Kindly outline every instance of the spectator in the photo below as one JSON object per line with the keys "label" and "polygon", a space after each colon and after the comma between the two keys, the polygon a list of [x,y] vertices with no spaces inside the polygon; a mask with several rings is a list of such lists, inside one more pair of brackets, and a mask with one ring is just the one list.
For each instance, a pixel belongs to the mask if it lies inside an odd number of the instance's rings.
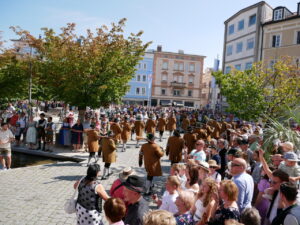
{"label": "spectator", "polygon": [[46,135],[45,140],[45,144],[46,142],[47,147],[45,151],[51,151],[50,149],[53,145],[54,136],[56,127],[52,120],[52,117],[49,117],[48,120],[45,130]]}
{"label": "spectator", "polygon": [[159,209],[168,211],[172,213],[172,214],[176,214],[178,211],[178,210],[175,204],[176,199],[178,196],[178,190],[180,186],[180,182],[177,176],[169,176],[166,183],[166,190],[163,195],[162,200],[159,200],[157,196],[158,195],[153,195],[153,199],[155,202],[159,207]]}
{"label": "spectator", "polygon": [[171,168],[170,175],[173,176],[173,175],[177,176],[180,181],[180,186],[182,189],[185,185],[187,181],[187,178],[185,174],[186,174],[185,169],[186,171],[186,165],[182,163],[176,163],[174,164],[173,164]]}
{"label": "spectator", "polygon": [[124,203],[121,199],[117,198],[109,198],[104,204],[104,210],[106,218],[108,221],[110,225],[124,225],[124,223],[122,220],[126,213],[126,207]]}
{"label": "spectator", "polygon": [[45,150],[45,130],[47,123],[46,118],[45,120],[45,115],[46,114],[42,113],[40,115],[40,120],[38,120],[37,125],[37,129],[38,137],[37,135],[38,141],[38,146],[37,150],[40,150],[41,148],[41,141],[43,141],[43,146],[42,150]]}
{"label": "spectator", "polygon": [[289,182],[285,182],[280,185],[280,199],[283,203],[284,207],[284,210],[279,213],[274,219],[272,222],[272,225],[279,225],[283,224],[284,225],[299,225],[300,223],[300,207],[297,203],[297,198],[298,190],[294,183]]}
{"label": "spectator", "polygon": [[246,208],[251,208],[251,203],[253,196],[254,188],[254,184],[253,179],[250,175],[246,173],[247,164],[245,160],[240,158],[238,159],[234,159],[232,162],[231,167],[231,171],[230,171],[233,177],[233,181],[237,186],[239,191],[238,198],[238,204],[240,212],[242,212]]}
{"label": "spectator", "polygon": [[88,167],[87,171],[87,175],[81,180],[77,181],[74,185],[74,189],[78,188],[78,195],[76,207],[77,223],[78,225],[93,224],[102,224],[102,218],[100,213],[100,209],[98,207],[98,199],[100,198],[106,201],[109,197],[106,192],[103,186],[97,181],[97,177],[100,176],[100,166],[97,164],[93,164]]}
{"label": "spectator", "polygon": [[201,185],[202,181],[204,181],[209,175],[209,164],[206,162],[199,162],[198,165],[198,184]]}
{"label": "spectator", "polygon": [[253,208],[246,208],[241,215],[241,222],[245,225],[261,225],[261,218],[259,213],[257,209]]}
{"label": "spectator", "polygon": [[218,193],[218,186],[216,182],[212,179],[210,178],[206,178],[203,183],[199,192],[197,196],[197,199],[194,206],[192,210],[194,215],[193,218],[195,223],[198,224],[205,224],[210,220],[212,211],[218,203],[212,198],[213,196],[214,195]]}
{"label": "spectator", "polygon": [[176,225],[176,221],[172,213],[169,212],[164,210],[155,210],[147,213],[144,217],[143,222],[144,220],[144,225]]}
{"label": "spectator", "polygon": [[81,119],[78,119],[76,124],[72,126],[71,133],[71,142],[73,146],[73,151],[75,152],[79,152],[79,148],[80,149],[82,148],[83,140],[83,126],[80,120]]}
{"label": "spectator", "polygon": [[226,169],[227,167],[227,156],[226,158],[227,150],[227,141],[223,139],[219,139],[217,143],[219,151],[219,153],[221,161],[221,168],[217,171],[221,174],[222,178],[224,178]]}
{"label": "spectator", "polygon": [[70,130],[71,128],[67,118],[64,118],[62,126],[60,129],[59,134],[59,144],[65,146],[70,146],[71,144],[71,132]]}
{"label": "spectator", "polygon": [[206,161],[206,155],[204,151],[204,148],[205,144],[203,140],[198,140],[196,143],[196,149],[192,150],[192,151],[186,159],[188,158],[193,159],[194,159],[200,162],[201,161]]}
{"label": "spectator", "polygon": [[221,158],[219,154],[218,153],[217,147],[213,146],[211,146],[209,147],[211,154],[211,159],[216,161],[216,164],[221,165]]}
{"label": "spectator", "polygon": [[126,224],[135,225],[142,225],[143,223],[143,215],[149,210],[148,206],[148,202],[142,197],[142,193],[144,192],[144,180],[138,176],[132,175],[133,176],[129,176],[124,184],[125,188],[124,189],[124,200],[129,203],[127,213],[124,219],[124,223]]}
{"label": "spectator", "polygon": [[220,195],[219,197],[216,193],[213,197],[214,198],[216,202],[220,202],[220,199],[222,199],[224,204],[219,206],[219,208],[213,213],[212,214],[210,221],[207,223],[210,225],[223,225],[227,222],[226,221],[231,219],[239,221],[240,214],[237,203],[238,193],[238,188],[234,182],[230,180],[224,180],[223,182],[222,180],[219,190]]}
{"label": "spectator", "polygon": [[300,178],[300,168],[298,164],[296,163],[299,161],[297,156],[296,153],[292,152],[286,152],[284,155],[283,160],[284,158],[284,162],[279,165],[278,169],[279,169],[285,172],[289,175],[290,179],[290,181],[295,182],[297,182]]}
{"label": "spectator", "polygon": [[193,225],[194,221],[193,222],[193,217],[190,211],[194,204],[194,196],[195,196],[192,192],[186,191],[181,191],[175,202],[176,205],[178,209],[178,216],[176,216],[176,224],[179,225]]}
{"label": "spectator", "polygon": [[26,143],[29,144],[29,149],[33,150],[33,145],[37,144],[36,143],[37,137],[36,125],[36,121],[33,121],[33,116],[30,116],[28,123],[28,126],[26,136]]}
{"label": "spectator", "polygon": [[183,189],[184,190],[190,191],[196,193],[198,193],[199,189],[198,180],[199,174],[197,166],[189,165],[188,165],[186,169],[186,175],[187,181]]}
{"label": "spectator", "polygon": [[8,124],[4,122],[1,123],[0,136],[0,161],[2,168],[2,170],[5,170],[10,169],[11,165],[11,143],[14,139],[14,136],[11,131],[8,127]]}
{"label": "spectator", "polygon": [[210,160],[208,161],[209,167],[209,174],[208,174],[210,178],[214,180],[218,183],[220,183],[222,178],[220,174],[217,171],[220,167],[216,162],[215,160]]}

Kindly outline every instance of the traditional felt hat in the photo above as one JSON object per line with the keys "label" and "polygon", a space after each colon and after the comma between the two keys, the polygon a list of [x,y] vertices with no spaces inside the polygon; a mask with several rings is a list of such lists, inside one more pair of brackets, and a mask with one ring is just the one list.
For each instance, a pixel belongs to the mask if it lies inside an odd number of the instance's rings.
{"label": "traditional felt hat", "polygon": [[123,181],[123,185],[130,190],[134,191],[138,193],[143,193],[144,191],[144,182],[143,178],[140,177],[135,175],[132,175],[128,177],[124,183]]}

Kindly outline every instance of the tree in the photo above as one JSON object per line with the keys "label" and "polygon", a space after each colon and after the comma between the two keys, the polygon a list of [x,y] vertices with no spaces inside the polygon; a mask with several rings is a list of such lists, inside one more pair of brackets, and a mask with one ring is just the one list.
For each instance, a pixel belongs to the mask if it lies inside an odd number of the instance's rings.
{"label": "tree", "polygon": [[142,32],[135,34],[130,33],[129,37],[125,38],[123,33],[126,19],[121,19],[117,25],[113,23],[110,31],[105,25],[97,29],[95,34],[88,30],[86,36],[78,36],[75,32],[75,24],[71,23],[62,29],[61,34],[56,34],[52,29],[44,28],[42,29],[44,33],[40,38],[36,38],[27,31],[17,28],[13,28],[16,33],[21,36],[26,38],[31,45],[36,49],[39,60],[36,65],[39,75],[39,79],[43,86],[49,88],[53,95],[71,105],[77,106],[81,109],[85,109],[87,105],[93,108],[101,106],[106,106],[114,102],[119,102],[128,89],[128,84],[135,72],[135,66],[141,58],[150,43],[143,44],[140,38]]}
{"label": "tree", "polygon": [[278,117],[282,111],[282,106],[294,107],[300,103],[300,71],[296,66],[292,64],[290,59],[286,58],[275,63],[274,67],[269,69],[262,63],[257,63],[249,70],[244,71],[232,70],[231,73],[225,74],[218,72],[213,73],[217,82],[220,86],[221,94],[226,97],[226,100],[229,105],[227,111],[233,113],[239,117],[246,120],[256,119],[260,117],[264,114],[270,117]]}

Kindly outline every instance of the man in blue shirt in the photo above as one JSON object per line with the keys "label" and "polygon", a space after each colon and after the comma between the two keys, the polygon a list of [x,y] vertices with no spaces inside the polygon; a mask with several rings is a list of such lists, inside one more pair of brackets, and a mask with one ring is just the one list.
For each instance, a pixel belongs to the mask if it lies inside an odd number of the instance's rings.
{"label": "man in blue shirt", "polygon": [[246,208],[251,208],[251,202],[253,197],[254,187],[253,177],[246,173],[247,165],[246,161],[245,160],[240,158],[237,158],[233,160],[231,164],[231,168],[230,172],[233,177],[233,181],[237,186],[239,190],[238,201],[237,203],[240,211],[242,214],[242,211]]}

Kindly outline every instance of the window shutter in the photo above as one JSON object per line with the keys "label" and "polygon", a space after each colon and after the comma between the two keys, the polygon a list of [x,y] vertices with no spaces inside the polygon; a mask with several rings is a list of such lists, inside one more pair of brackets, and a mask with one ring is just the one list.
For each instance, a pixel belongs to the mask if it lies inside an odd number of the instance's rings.
{"label": "window shutter", "polygon": [[276,45],[276,35],[274,35],[272,41],[272,47],[275,47]]}

